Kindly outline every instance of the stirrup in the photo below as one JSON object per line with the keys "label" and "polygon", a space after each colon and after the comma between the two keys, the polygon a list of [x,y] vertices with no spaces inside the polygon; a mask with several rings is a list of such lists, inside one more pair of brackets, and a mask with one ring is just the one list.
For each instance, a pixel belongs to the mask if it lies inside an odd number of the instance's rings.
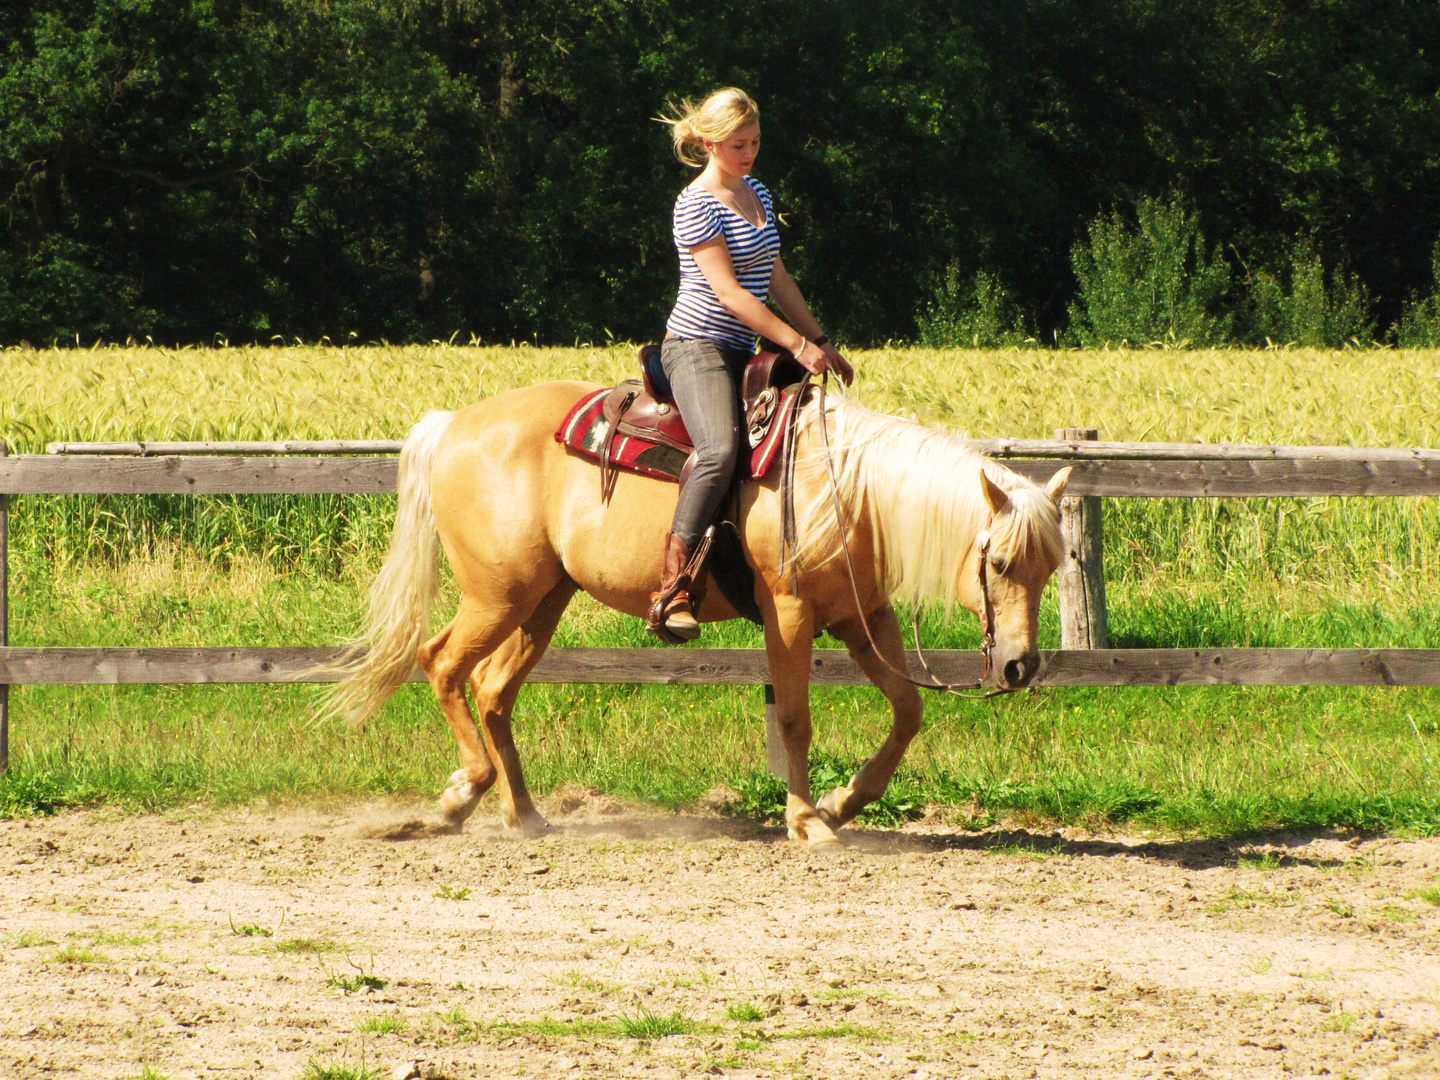
{"label": "stirrup", "polygon": [[682,576],[675,589],[652,594],[652,603],[646,627],[665,643],[678,644],[695,640],[700,635],[700,626],[692,611],[687,581]]}

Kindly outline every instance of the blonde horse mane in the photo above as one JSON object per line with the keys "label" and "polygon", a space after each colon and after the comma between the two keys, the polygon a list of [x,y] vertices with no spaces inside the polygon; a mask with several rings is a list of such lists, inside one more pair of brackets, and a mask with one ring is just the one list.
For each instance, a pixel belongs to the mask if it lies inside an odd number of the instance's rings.
{"label": "blonde horse mane", "polygon": [[[899,599],[938,603],[949,613],[954,607],[967,553],[981,529],[990,528],[992,554],[1007,563],[1036,553],[1058,564],[1063,551],[1058,509],[1041,487],[978,453],[958,437],[904,419],[873,412],[833,392],[825,398],[836,484],[851,536],[860,522],[867,523],[875,540],[876,576],[887,594]],[[798,533],[805,538],[798,553],[801,567],[815,567],[843,557],[825,462],[823,440],[817,425],[818,394],[806,406],[800,422],[810,430],[810,453],[796,463],[806,476],[797,486],[796,512]],[[993,520],[978,477],[981,470],[1009,496],[1008,506]]]}

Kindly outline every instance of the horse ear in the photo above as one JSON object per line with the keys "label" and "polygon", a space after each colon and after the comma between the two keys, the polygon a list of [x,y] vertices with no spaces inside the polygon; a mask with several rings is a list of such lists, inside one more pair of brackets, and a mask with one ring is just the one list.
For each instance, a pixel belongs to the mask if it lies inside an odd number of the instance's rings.
{"label": "horse ear", "polygon": [[1055,473],[1046,485],[1046,493],[1058,504],[1069,482],[1074,466],[1066,466]]}
{"label": "horse ear", "polygon": [[1007,493],[992,481],[982,469],[980,475],[984,497],[992,513],[999,514],[1005,507],[1009,500]]}

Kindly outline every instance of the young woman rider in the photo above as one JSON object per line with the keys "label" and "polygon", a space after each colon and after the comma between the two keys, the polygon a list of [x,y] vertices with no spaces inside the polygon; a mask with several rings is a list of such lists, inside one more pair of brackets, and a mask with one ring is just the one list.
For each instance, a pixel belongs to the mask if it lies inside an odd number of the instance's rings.
{"label": "young woman rider", "polygon": [[[674,239],[680,256],[680,287],[662,345],[662,364],[697,453],[696,466],[682,490],[665,547],[661,590],[652,597],[649,628],[667,640],[692,640],[700,633],[688,592],[687,564],[706,529],[711,525],[728,490],[746,442],[739,381],[758,334],[790,350],[805,368],[817,374],[830,370],[848,384],[854,376],[850,365],[827,339],[780,257],[774,210],[768,190],[749,175],[760,147],[759,111],[754,101],[740,89],[728,88],[714,92],[698,105],[687,103],[668,122],[677,158],[701,172],[678,196],[674,210]],[[772,298],[783,319],[765,305]]]}

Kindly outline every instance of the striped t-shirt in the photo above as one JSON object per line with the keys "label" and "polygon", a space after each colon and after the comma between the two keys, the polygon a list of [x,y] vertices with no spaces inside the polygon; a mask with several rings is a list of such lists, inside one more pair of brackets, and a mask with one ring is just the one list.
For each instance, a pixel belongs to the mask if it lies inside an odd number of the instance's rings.
{"label": "striped t-shirt", "polygon": [[758,228],[699,185],[687,186],[675,202],[673,235],[680,257],[680,284],[677,300],[666,326],[667,335],[685,338],[707,338],[748,350],[754,347],[756,333],[723,306],[696,264],[689,249],[723,234],[739,285],[765,303],[773,269],[780,247],[771,197],[765,186],[751,177],[745,178],[765,210],[765,224]]}

